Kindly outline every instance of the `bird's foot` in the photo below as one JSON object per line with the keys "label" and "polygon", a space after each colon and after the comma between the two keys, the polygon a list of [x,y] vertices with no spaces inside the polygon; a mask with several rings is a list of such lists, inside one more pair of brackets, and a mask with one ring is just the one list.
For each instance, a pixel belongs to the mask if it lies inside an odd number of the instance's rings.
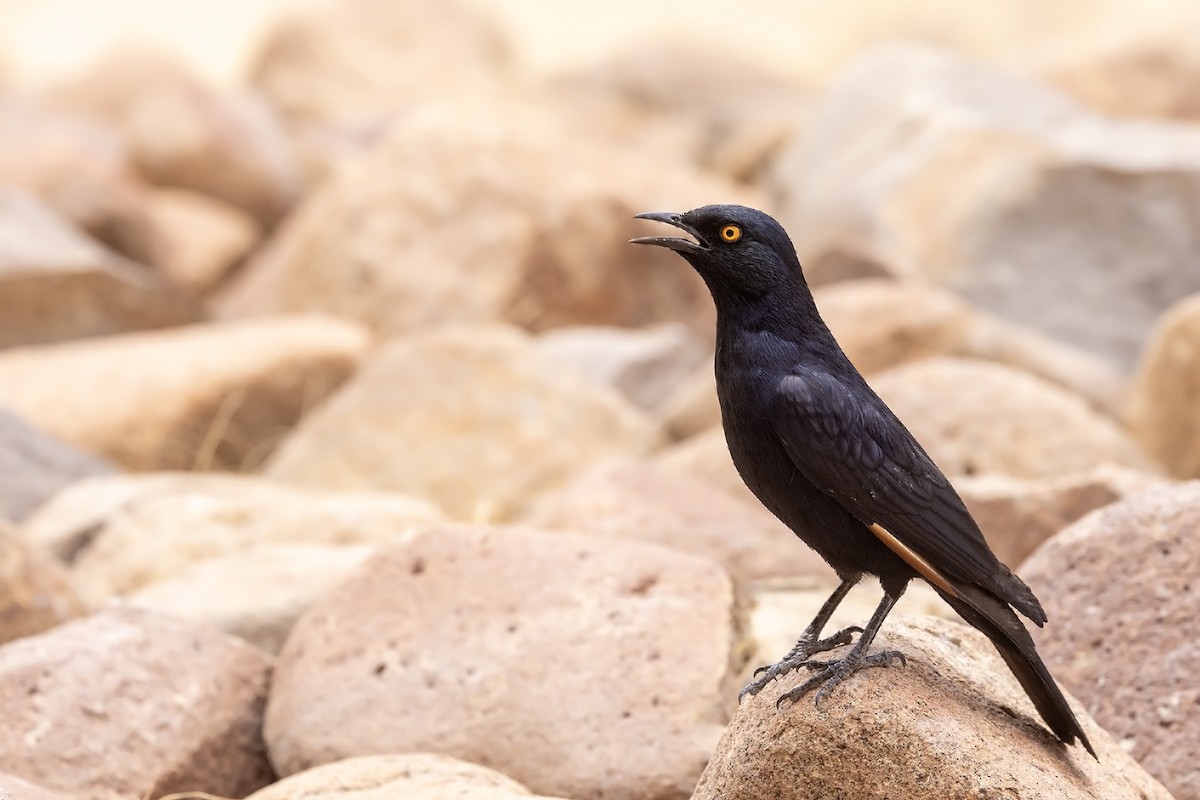
{"label": "bird's foot", "polygon": [[862,628],[855,626],[844,629],[827,638],[814,640],[809,637],[802,637],[796,645],[785,657],[775,664],[759,667],[753,674],[754,680],[743,688],[739,693],[738,698],[739,704],[746,695],[754,696],[772,681],[787,674],[805,663],[815,654],[825,652],[852,642],[853,634],[862,632]]}
{"label": "bird's foot", "polygon": [[851,652],[844,659],[829,661],[805,661],[803,666],[818,673],[801,684],[780,695],[776,702],[777,709],[785,702],[794,702],[813,689],[819,687],[814,699],[815,706],[819,707],[821,701],[838,685],[859,670],[875,667],[888,667],[893,662],[897,661],[906,667],[906,659],[902,652],[891,650],[868,655]]}

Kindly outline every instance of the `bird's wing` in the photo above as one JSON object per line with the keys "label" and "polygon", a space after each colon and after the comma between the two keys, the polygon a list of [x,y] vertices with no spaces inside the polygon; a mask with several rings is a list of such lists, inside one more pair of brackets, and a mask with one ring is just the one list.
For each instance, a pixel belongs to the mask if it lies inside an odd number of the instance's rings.
{"label": "bird's wing", "polygon": [[808,481],[835,499],[873,532],[885,544],[933,584],[954,594],[953,583],[964,581],[977,584],[997,594],[1040,625],[1045,614],[1028,588],[996,559],[963,502],[944,475],[900,421],[872,393],[870,404],[836,377],[823,372],[807,371],[786,376],[779,384],[771,409],[773,424],[791,460]]}

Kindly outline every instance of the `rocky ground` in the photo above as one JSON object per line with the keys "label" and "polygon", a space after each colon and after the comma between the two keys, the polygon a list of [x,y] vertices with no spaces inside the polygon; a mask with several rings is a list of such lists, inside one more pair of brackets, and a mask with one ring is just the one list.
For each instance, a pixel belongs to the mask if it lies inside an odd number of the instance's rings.
{"label": "rocky ground", "polygon": [[[276,17],[237,87],[218,84],[164,52],[119,51],[33,91],[0,78],[0,611],[0,797],[116,800],[195,791],[226,798],[564,798],[571,800],[831,798],[1200,798],[1200,415],[1200,93],[1200,64],[1187,37],[1131,36],[1104,50],[1040,52],[1037,68],[1008,69],[972,27],[944,37],[961,49],[882,43],[821,79],[735,57],[716,46],[636,43],[550,76],[524,71],[511,24],[477,5],[345,0]],[[821,706],[773,707],[792,676],[738,707],[736,693],[755,666],[782,656],[837,580],[749,494],[735,473],[720,430],[711,369],[713,309],[700,281],[671,254],[629,246],[635,212],[735,201],[769,209],[791,230],[823,314],[853,360],[952,478],[998,554],[1036,590],[1051,619],[1035,636],[1100,756],[1055,741],[991,646],[922,586],[913,586],[879,640],[906,653],[908,666],[856,675]],[[870,584],[855,589],[831,625],[863,624],[879,595]]]}

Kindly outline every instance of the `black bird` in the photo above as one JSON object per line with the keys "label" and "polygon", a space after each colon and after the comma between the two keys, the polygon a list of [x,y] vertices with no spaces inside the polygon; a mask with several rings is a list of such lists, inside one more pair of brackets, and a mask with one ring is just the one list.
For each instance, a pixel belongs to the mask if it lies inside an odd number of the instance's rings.
{"label": "black bird", "polygon": [[[905,661],[899,651],[867,652],[887,615],[913,578],[925,579],[956,612],[991,640],[1051,730],[1065,743],[1079,742],[1095,757],[1094,750],[1013,608],[1041,627],[1047,618],[1034,593],[995,556],[956,491],[918,442],[851,364],[818,313],[791,241],[780,223],[761,211],[737,205],[709,205],[684,213],[643,213],[635,217],[670,224],[694,238],[644,237],[631,242],[670,248],[687,260],[706,282],[717,309],[716,379],[723,425],[730,452],[741,477],[759,500],[834,569],[842,581],[790,652],[779,663],[759,669],[738,697],[756,694],[772,680],[802,666],[816,673],[776,701],[795,701],[817,686],[816,703],[857,670]],[[847,628],[822,640],[822,629],[849,590],[865,574],[877,576],[885,595],[865,628]],[[852,642],[855,631],[861,635],[843,659],[813,661],[812,656]]]}

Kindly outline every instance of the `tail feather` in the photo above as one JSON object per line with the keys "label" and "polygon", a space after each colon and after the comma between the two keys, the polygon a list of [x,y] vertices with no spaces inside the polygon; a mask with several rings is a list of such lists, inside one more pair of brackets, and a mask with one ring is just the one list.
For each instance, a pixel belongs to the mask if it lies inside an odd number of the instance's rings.
{"label": "tail feather", "polygon": [[980,587],[955,585],[958,598],[938,590],[947,603],[970,624],[988,636],[1031,700],[1048,727],[1065,743],[1071,744],[1078,740],[1089,753],[1098,760],[1095,751],[1058,686],[1038,654],[1031,636],[1009,606]]}

